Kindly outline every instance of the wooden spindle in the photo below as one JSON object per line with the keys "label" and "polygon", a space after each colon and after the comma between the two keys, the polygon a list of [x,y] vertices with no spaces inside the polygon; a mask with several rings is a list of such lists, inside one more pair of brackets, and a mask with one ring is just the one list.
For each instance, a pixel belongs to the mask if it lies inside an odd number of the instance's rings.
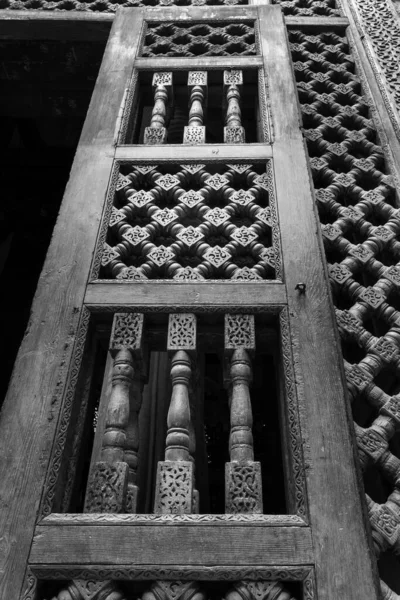
{"label": "wooden spindle", "polygon": [[230,408],[230,439],[229,441],[231,461],[249,461],[254,460],[252,426],[252,413],[250,397],[250,386],[252,379],[251,361],[248,352],[243,348],[239,348],[233,351],[230,366],[231,397]]}
{"label": "wooden spindle", "polygon": [[241,122],[241,111],[240,107],[241,93],[241,89],[243,85],[243,72],[240,70],[226,70],[224,73],[224,91],[226,108],[226,112],[224,132],[224,143],[229,143],[233,144],[238,143],[245,143],[245,131]]}
{"label": "wooden spindle", "polygon": [[128,482],[126,505],[126,513],[136,513],[137,505],[137,499],[139,490],[136,484],[137,477],[139,442],[139,413],[142,402],[144,382],[143,369],[137,368],[137,375],[134,379],[131,389],[130,400],[130,407],[129,420],[126,433],[126,441],[124,458],[129,467]]}
{"label": "wooden spindle", "polygon": [[166,119],[168,104],[171,99],[172,93],[172,83],[173,81],[172,72],[158,72],[153,74],[154,104],[150,125],[151,126],[145,128],[144,139],[144,144],[161,144],[166,143],[167,139]]}
{"label": "wooden spindle", "polygon": [[261,467],[260,463],[254,461],[252,426],[252,412],[250,394],[250,386],[252,379],[252,374],[250,354],[255,351],[255,332],[254,315],[241,315],[225,314],[225,352],[228,359],[228,379],[230,410],[230,437],[229,442],[230,462],[226,464],[226,513],[262,513],[262,498]]}
{"label": "wooden spindle", "polygon": [[136,478],[137,454],[139,442],[138,421],[138,412],[141,402],[139,395],[132,395],[132,389],[140,375],[141,367],[143,327],[143,315],[135,313],[115,313],[110,343],[110,352],[114,358],[112,377],[112,388],[107,408],[105,429],[103,436],[100,461],[95,464],[89,480],[85,506],[85,512],[125,512],[127,504],[130,512],[136,512],[137,490],[135,484]]}
{"label": "wooden spindle", "polygon": [[173,314],[169,316],[168,337],[168,350],[172,356],[171,365],[172,395],[167,420],[168,428],[166,442],[165,460],[158,463],[155,506],[155,513],[193,513],[194,477],[194,463],[190,456],[190,450],[193,444],[190,439],[191,426],[190,421],[189,386],[192,372],[190,354],[196,350],[196,317],[192,314]]}
{"label": "wooden spindle", "polygon": [[183,143],[188,144],[203,144],[206,140],[206,129],[204,125],[204,107],[207,89],[207,71],[190,71],[188,74],[188,86],[190,91],[189,112],[189,122],[184,131],[184,138]]}
{"label": "wooden spindle", "polygon": [[191,375],[191,363],[190,358],[186,351],[178,350],[172,357],[171,379],[173,388],[167,420],[168,430],[166,441],[165,461],[190,461],[189,442],[190,412],[189,399],[189,393],[188,389]]}

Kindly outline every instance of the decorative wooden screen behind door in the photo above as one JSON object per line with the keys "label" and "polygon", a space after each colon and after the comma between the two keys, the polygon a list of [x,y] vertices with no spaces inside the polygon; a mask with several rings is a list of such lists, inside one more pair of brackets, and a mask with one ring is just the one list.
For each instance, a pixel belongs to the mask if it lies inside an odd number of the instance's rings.
{"label": "decorative wooden screen behind door", "polygon": [[[330,298],[323,264],[284,23],[279,6],[124,9],[116,16],[70,179],[60,223],[71,225],[53,241],[52,256],[70,259],[72,279],[63,283],[59,332],[67,349],[77,316],[79,324],[63,396],[32,546],[29,526],[20,558],[29,564],[24,598],[97,599],[143,598],[172,600],[210,597],[280,599],[377,598],[355,470]],[[215,353],[221,360],[215,362],[227,392],[213,401],[227,404],[219,445],[227,430],[225,475],[199,464],[199,448],[210,457],[210,421],[205,418],[211,385],[206,356]],[[151,401],[156,357],[169,351],[171,388],[165,411],[153,403],[153,409],[162,420],[162,456],[156,454],[155,468],[140,446],[156,416],[150,412],[144,424],[141,407]],[[260,420],[268,432],[281,431],[282,465],[270,461]],[[275,503],[281,479],[285,488],[285,501]],[[97,421],[93,445],[89,442],[93,419]],[[225,497],[218,515],[213,506],[219,507],[219,489]],[[95,392],[105,371],[103,393]],[[109,357],[106,362],[103,341],[108,340]]]}

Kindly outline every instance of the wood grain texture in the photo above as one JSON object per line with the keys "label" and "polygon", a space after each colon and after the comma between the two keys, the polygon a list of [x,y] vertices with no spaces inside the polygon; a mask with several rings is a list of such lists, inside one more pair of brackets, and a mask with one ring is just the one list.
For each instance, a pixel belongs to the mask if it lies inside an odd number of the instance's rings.
{"label": "wood grain texture", "polygon": [[131,564],[140,565],[152,564],[163,565],[263,565],[280,565],[309,564],[313,561],[310,530],[303,527],[276,528],[272,527],[250,527],[242,526],[218,528],[207,528],[183,525],[178,526],[164,525],[149,527],[124,524],[122,536],[120,527],[106,526],[97,527],[93,526],[41,526],[37,527],[31,553],[30,561],[32,565],[47,564],[61,565],[76,564],[78,556],[81,566],[92,564],[127,565]]}
{"label": "wood grain texture", "polygon": [[[282,17],[278,6],[267,11],[260,7],[265,63],[270,75],[271,106],[275,136],[274,159],[279,213],[296,377],[301,410],[311,522],[312,527],[319,600],[326,600],[341,597],[354,600],[361,598],[378,598],[361,507],[361,496],[356,476],[349,426],[350,420],[340,364],[340,352],[335,335],[332,307],[328,289],[306,159],[300,128],[299,114],[288,52],[281,41],[284,34]],[[300,281],[306,284],[305,293],[301,294],[295,287]]]}
{"label": "wood grain texture", "polygon": [[2,538],[0,566],[1,573],[0,598],[18,598],[24,573],[58,417],[62,401],[62,396],[82,305],[83,297],[112,162],[112,143],[116,118],[126,84],[131,72],[135,46],[131,41],[137,37],[142,12],[136,10],[134,19],[116,19],[89,109],[52,240],[33,304],[31,318],[17,358],[8,394],[3,407],[0,429],[1,483],[0,528]]}
{"label": "wood grain texture", "polygon": [[129,145],[119,146],[116,151],[116,158],[119,160],[134,160],[144,162],[149,161],[153,162],[163,160],[174,161],[178,163],[183,162],[201,162],[214,161],[217,159],[228,161],[242,161],[250,162],[253,160],[264,160],[272,156],[272,150],[271,146],[264,144],[246,144],[246,153],[244,158],[244,149],[242,145],[234,145],[226,144],[223,146],[215,144],[202,144],[201,147],[179,144],[175,145],[171,145],[165,146],[161,145],[157,146]]}
{"label": "wood grain texture", "polygon": [[213,307],[230,305],[235,306],[267,306],[284,304],[286,300],[285,286],[281,283],[272,282],[256,284],[250,282],[242,283],[221,283],[217,282],[189,283],[182,284],[165,282],[157,283],[148,283],[118,284],[111,283],[93,283],[88,285],[85,300],[86,304],[101,306],[123,305],[129,308],[147,306],[156,308],[161,306],[165,307],[165,313],[176,307],[209,306],[211,311]]}
{"label": "wood grain texture", "polygon": [[210,57],[194,56],[192,57],[176,57],[138,58],[135,62],[136,68],[144,70],[149,69],[163,70],[168,71],[172,69],[194,69],[198,70],[203,69],[231,69],[233,64],[237,69],[249,68],[254,69],[262,66],[262,60],[260,56],[235,56],[233,60],[232,57]]}

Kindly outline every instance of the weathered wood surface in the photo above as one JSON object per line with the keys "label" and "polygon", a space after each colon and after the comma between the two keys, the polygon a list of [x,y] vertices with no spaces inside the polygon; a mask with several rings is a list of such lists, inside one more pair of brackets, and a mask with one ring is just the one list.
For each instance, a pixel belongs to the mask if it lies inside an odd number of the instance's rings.
{"label": "weathered wood surface", "polygon": [[133,145],[119,146],[116,151],[116,158],[119,160],[134,160],[144,162],[148,161],[155,162],[166,158],[178,162],[205,162],[217,159],[228,161],[230,160],[251,162],[253,160],[262,160],[272,157],[272,146],[258,143],[256,144],[246,144],[246,152],[244,157],[244,147],[241,145],[232,145],[202,144],[201,147],[184,145],[180,144],[164,146],[150,146]]}
{"label": "weathered wood surface", "polygon": [[314,27],[319,30],[324,27],[330,30],[334,29],[338,27],[342,28],[348,26],[348,19],[345,17],[336,17],[328,16],[330,17],[318,16],[315,15],[311,17],[303,17],[289,16],[285,17],[285,24],[289,27]]}
{"label": "weathered wood surface", "polygon": [[201,147],[197,146],[189,146],[181,144],[171,144],[167,146],[143,146],[139,145],[135,146],[119,146],[116,151],[115,156],[118,160],[134,160],[142,162],[150,161],[153,163],[166,158],[177,162],[178,164],[184,162],[205,162],[217,159],[226,161],[235,160],[250,162],[254,160],[262,160],[272,157],[272,147],[265,144],[246,144],[246,155],[243,157],[244,149],[242,145],[226,144],[222,146],[215,144],[202,144]]}
{"label": "weathered wood surface", "polygon": [[[303,142],[299,126],[299,115],[287,48],[281,43],[284,25],[279,7],[266,10],[260,7],[262,39],[266,67],[270,76],[271,105],[275,135],[274,158],[279,213],[296,377],[301,411],[308,490],[319,600],[341,597],[354,600],[361,598],[377,598],[371,558],[367,543],[361,496],[356,476],[350,427],[351,419],[343,385],[340,361],[340,351],[335,334],[332,306],[322,259],[322,254]],[[305,294],[294,288],[299,281],[306,284]]]}
{"label": "weathered wood surface", "polygon": [[113,35],[108,45],[84,126],[62,206],[32,308],[32,316],[19,352],[9,390],[1,415],[0,446],[2,491],[0,509],[0,529],[2,538],[0,598],[18,598],[23,579],[59,412],[65,383],[81,311],[83,297],[98,229],[102,205],[112,163],[111,150],[116,119],[136,49],[132,42],[137,36],[141,12],[137,11],[136,25],[121,18],[114,22]]}
{"label": "weathered wood surface", "polygon": [[199,70],[206,68],[219,69],[226,69],[231,68],[233,63],[238,69],[251,68],[258,68],[262,66],[262,59],[258,56],[245,56],[225,57],[206,57],[196,56],[194,57],[166,57],[148,58],[144,57],[138,58],[135,62],[135,67],[142,70],[147,69],[153,69],[167,71],[173,69],[182,70],[195,68]]}
{"label": "weathered wood surface", "polygon": [[88,285],[85,300],[88,305],[95,307],[118,306],[122,305],[129,309],[143,307],[155,308],[163,305],[167,313],[179,306],[182,310],[186,307],[208,306],[211,312],[214,307],[234,306],[241,307],[246,306],[263,307],[279,305],[286,302],[285,286],[281,283],[272,282],[252,283],[232,283],[206,282],[178,284],[164,281],[160,283],[115,283],[110,281],[109,283],[93,283]]}
{"label": "weathered wood surface", "polygon": [[302,527],[288,527],[284,528],[236,526],[231,528],[226,526],[222,531],[218,528],[206,528],[184,525],[175,526],[162,524],[158,526],[148,527],[125,524],[121,527],[109,526],[38,526],[32,547],[30,562],[34,565],[51,563],[55,565],[77,564],[77,556],[81,565],[97,564],[176,565],[264,565],[309,564],[313,562],[310,529]]}
{"label": "weathered wood surface", "polygon": [[153,23],[169,21],[178,21],[183,22],[187,20],[192,20],[197,22],[212,21],[216,20],[216,14],[218,11],[218,21],[230,20],[242,22],[247,19],[249,20],[257,18],[257,7],[248,5],[234,6],[193,6],[178,6],[146,8],[145,17],[147,21]]}

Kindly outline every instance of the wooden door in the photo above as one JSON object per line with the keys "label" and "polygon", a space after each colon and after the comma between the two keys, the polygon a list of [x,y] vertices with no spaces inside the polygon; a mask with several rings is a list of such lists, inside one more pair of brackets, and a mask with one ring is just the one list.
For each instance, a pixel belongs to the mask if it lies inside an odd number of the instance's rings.
{"label": "wooden door", "polygon": [[[18,360],[28,379],[19,391],[21,412],[6,412],[9,471],[12,483],[20,502],[4,512],[6,522],[9,574],[4,580],[3,596],[18,597],[23,572],[27,568],[24,598],[43,598],[54,589],[55,598],[128,598],[137,581],[137,593],[168,600],[210,594],[247,598],[377,598],[353,455],[353,450],[338,347],[311,188],[284,22],[278,6],[249,6],[214,8],[122,9],[115,19],[36,300],[26,346]],[[201,352],[214,344],[223,352],[230,407],[230,454],[225,477],[226,513],[201,515],[194,458],[195,429],[190,421],[194,390],[193,381]],[[279,385],[286,509],[284,514],[265,514],[262,494],[275,492],[262,487],[260,462],[254,459],[252,435],[251,372],[261,342],[269,349],[276,339],[276,375]],[[158,463],[153,514],[137,513],[138,422],[148,351],[169,351],[172,361],[172,391],[166,427],[165,455]],[[91,454],[86,444],[96,369],[95,344],[110,334],[112,385],[103,394],[101,418],[81,514],[71,511],[71,500],[83,476],[82,453]],[[23,452],[16,452],[15,431],[21,433]]]}

